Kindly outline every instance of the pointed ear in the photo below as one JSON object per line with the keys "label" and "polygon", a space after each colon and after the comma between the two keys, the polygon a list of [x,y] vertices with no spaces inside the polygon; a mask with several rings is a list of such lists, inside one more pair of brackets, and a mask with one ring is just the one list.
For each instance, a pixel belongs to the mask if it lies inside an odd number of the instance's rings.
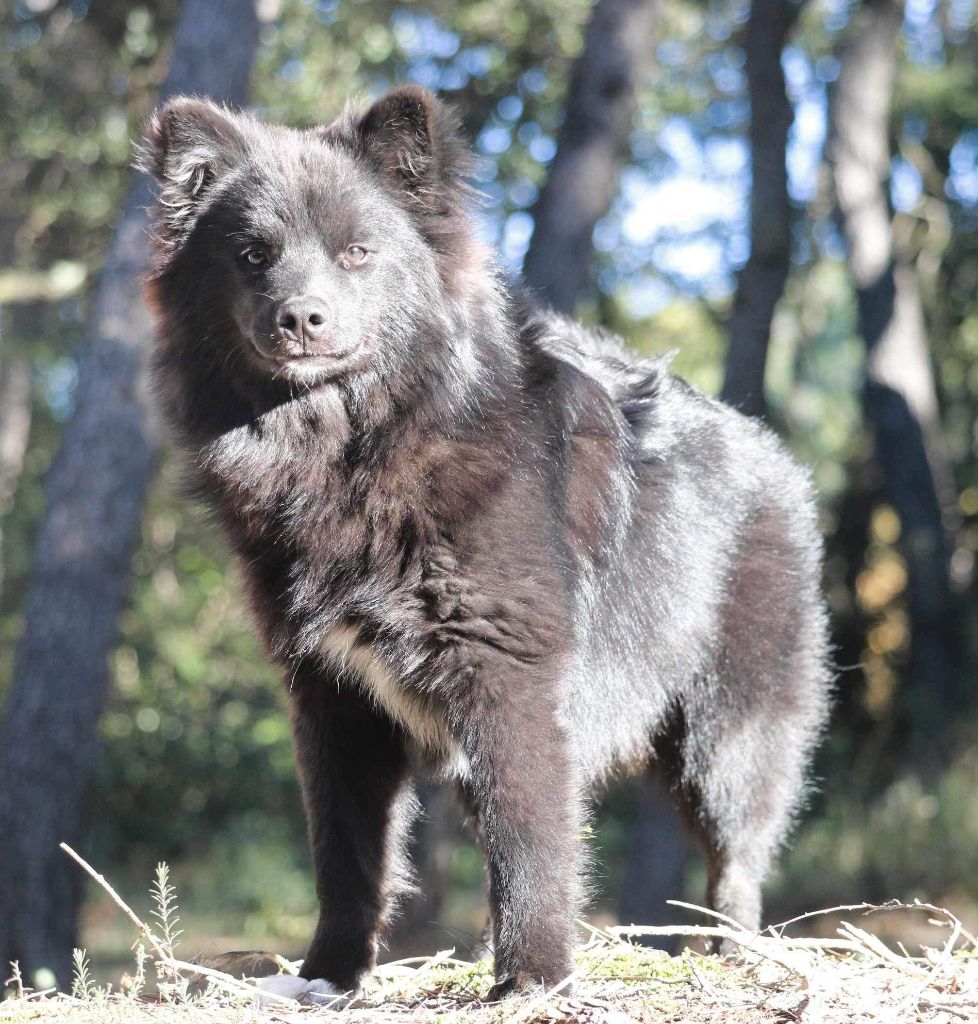
{"label": "pointed ear", "polygon": [[443,185],[458,185],[471,170],[471,155],[462,137],[455,115],[428,90],[416,85],[406,85],[388,92],[359,116],[347,114],[321,134],[326,140],[352,141],[358,151],[370,159],[394,185],[408,192],[425,205],[430,205],[444,190]]}
{"label": "pointed ear", "polygon": [[140,169],[151,174],[159,184],[158,203],[160,220],[172,231],[177,233],[189,226],[192,216],[213,185],[242,159],[245,147],[240,117],[210,101],[178,97],[157,110],[149,120],[136,162]]}

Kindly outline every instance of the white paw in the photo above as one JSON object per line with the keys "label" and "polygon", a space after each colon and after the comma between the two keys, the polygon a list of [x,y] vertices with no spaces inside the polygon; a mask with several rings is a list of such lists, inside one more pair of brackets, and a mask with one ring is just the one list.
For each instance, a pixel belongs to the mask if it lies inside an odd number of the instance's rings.
{"label": "white paw", "polygon": [[346,995],[325,979],[312,979],[308,984],[301,997],[300,1001],[317,1005],[330,1006]]}
{"label": "white paw", "polygon": [[[256,986],[260,991],[293,999],[299,1002],[320,1005],[329,1005],[344,995],[325,979],[306,979],[295,975],[279,974],[257,980]],[[259,995],[258,1000],[265,1005],[271,1005],[274,1000],[263,1000]]]}

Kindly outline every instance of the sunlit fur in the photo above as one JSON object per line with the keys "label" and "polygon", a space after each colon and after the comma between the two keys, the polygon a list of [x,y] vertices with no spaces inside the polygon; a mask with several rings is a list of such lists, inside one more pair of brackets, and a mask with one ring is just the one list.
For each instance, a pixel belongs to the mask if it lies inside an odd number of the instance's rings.
{"label": "sunlit fur", "polygon": [[[149,125],[142,160],[160,182],[150,296],[158,318],[155,376],[162,405],[189,458],[197,488],[226,527],[268,653],[284,668],[322,912],[302,973],[353,989],[374,961],[378,930],[406,873],[401,854],[414,805],[409,778],[419,764],[458,778],[487,848],[498,995],[567,977],[583,871],[582,801],[616,770],[662,772],[708,857],[710,902],[748,927],[759,924],[761,883],[803,793],[808,760],[825,718],[829,688],[825,615],[819,592],[820,544],[808,479],[767,429],[691,389],[657,361],[637,361],[612,337],[534,309],[509,288],[475,238],[469,214],[468,158],[451,114],[424,90],[407,86],[314,132],[270,126],[201,101],[173,100]],[[274,345],[272,314],[280,302],[302,293],[323,299],[343,358],[288,362],[255,357],[255,340]],[[259,242],[270,251],[268,267],[243,264],[241,246]],[[354,243],[370,251],[362,267],[345,266],[342,253]]]}

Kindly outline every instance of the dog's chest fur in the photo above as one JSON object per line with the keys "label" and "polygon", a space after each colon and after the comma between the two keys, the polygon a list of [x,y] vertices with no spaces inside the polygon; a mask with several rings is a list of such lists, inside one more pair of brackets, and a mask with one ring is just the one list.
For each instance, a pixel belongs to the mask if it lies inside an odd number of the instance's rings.
{"label": "dog's chest fur", "polygon": [[442,717],[432,708],[426,705],[402,682],[395,677],[395,670],[379,656],[369,643],[363,642],[355,626],[345,624],[333,627],[322,637],[319,647],[320,654],[334,671],[338,670],[349,684],[358,686],[374,705],[404,729],[425,755],[438,762],[446,772],[465,777],[467,767],[464,756]]}

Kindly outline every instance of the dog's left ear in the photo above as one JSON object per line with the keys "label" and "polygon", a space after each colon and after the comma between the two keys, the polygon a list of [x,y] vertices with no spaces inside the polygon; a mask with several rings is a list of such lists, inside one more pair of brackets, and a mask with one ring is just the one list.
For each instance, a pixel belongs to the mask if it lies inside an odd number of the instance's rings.
{"label": "dog's left ear", "polygon": [[443,186],[460,184],[471,171],[472,157],[463,140],[456,116],[428,90],[417,85],[406,85],[388,92],[359,115],[348,113],[320,133],[325,140],[352,142],[358,152],[369,159],[393,185],[410,193],[426,206],[443,192]]}

